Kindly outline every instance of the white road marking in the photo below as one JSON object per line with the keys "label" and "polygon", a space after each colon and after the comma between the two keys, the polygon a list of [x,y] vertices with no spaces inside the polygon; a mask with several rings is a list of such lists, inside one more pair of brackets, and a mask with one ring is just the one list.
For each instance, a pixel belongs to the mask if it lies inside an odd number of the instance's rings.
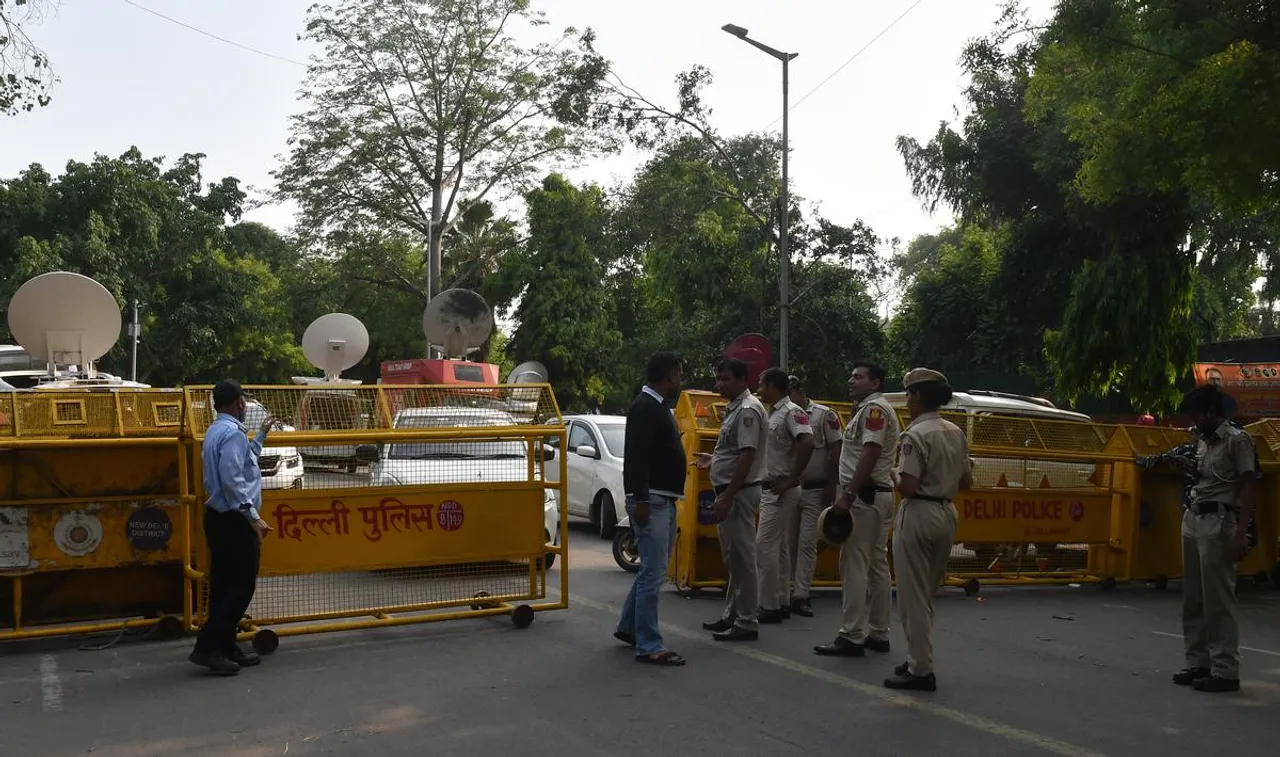
{"label": "white road marking", "polygon": [[[1043,750],[1064,757],[1105,757],[1100,753],[1086,748],[929,701],[926,697],[901,694],[746,646],[724,646],[711,641],[708,634],[700,634],[662,623],[662,633],[711,646],[808,677],[858,692],[887,704],[920,711],[969,728]],[[578,596],[572,596],[570,602],[575,605],[609,613],[617,613],[617,608]]]}
{"label": "white road marking", "polygon": [[44,654],[40,660],[40,670],[42,693],[42,704],[44,712],[58,712],[63,711],[62,686],[58,672],[57,662],[52,654]]}
{"label": "white road marking", "polygon": [[[1239,649],[1247,651],[1276,657],[1280,657],[1280,652],[1278,652],[1262,649],[1245,646],[1240,646]],[[1172,638],[1182,639],[1184,635],[1159,631],[1151,631],[1155,635]]]}

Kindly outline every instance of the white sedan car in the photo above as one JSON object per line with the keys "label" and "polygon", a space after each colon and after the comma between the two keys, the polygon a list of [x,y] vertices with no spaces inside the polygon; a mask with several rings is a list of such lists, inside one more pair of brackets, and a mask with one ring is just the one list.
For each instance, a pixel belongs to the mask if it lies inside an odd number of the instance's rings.
{"label": "white sedan car", "polygon": [[[304,464],[300,452],[297,447],[268,445],[264,447],[259,459],[263,490],[294,489],[303,489]],[[266,409],[257,401],[247,401],[244,423],[250,435],[256,435],[267,413]],[[295,431],[294,427],[277,420],[274,429],[282,431]]]}
{"label": "white sedan car", "polygon": [[[355,450],[360,462],[370,462],[370,478],[373,486],[383,486],[491,482],[523,482],[528,480],[526,442],[518,440],[504,441],[417,441],[380,445],[362,445]],[[507,426],[519,425],[510,413],[497,409],[442,406],[406,409],[396,413],[393,423],[394,428],[433,428]],[[559,511],[554,491],[547,489],[544,495],[544,533],[546,544],[559,546]],[[555,554],[548,552],[546,567],[554,565]],[[547,461],[555,456],[547,449]]]}
{"label": "white sedan car", "polygon": [[[626,420],[624,416],[604,415],[566,415],[563,420],[567,427],[568,513],[570,517],[589,520],[602,538],[611,539],[618,524],[626,515],[623,485],[623,459]],[[549,480],[558,480],[559,466],[547,466]],[[558,446],[558,440],[553,440],[552,446]]]}

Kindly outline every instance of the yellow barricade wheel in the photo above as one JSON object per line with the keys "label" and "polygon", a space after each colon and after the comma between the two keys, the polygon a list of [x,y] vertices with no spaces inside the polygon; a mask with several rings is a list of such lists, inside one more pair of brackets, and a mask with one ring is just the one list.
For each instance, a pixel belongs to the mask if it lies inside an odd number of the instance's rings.
{"label": "yellow barricade wheel", "polygon": [[279,645],[279,637],[275,632],[269,629],[260,629],[254,636],[252,640],[253,649],[259,654],[264,656],[269,655],[275,652]]}
{"label": "yellow barricade wheel", "polygon": [[515,607],[512,613],[512,620],[515,626],[522,629],[526,628],[532,624],[535,617],[535,613],[532,607],[526,604],[522,604]]}

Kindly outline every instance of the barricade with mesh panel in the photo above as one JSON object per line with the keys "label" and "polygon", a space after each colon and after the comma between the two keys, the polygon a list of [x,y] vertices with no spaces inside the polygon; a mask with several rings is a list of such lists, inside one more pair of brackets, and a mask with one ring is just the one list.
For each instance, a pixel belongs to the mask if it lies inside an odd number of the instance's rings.
{"label": "barricade with mesh panel", "polygon": [[175,635],[189,625],[189,606],[184,602],[189,504],[181,435],[183,399],[180,391],[156,389],[77,390],[0,392],[0,640],[141,629],[152,635]]}
{"label": "barricade with mesh panel", "polygon": [[[567,608],[565,515],[558,506],[567,476],[548,439],[563,440],[564,426],[549,386],[524,384],[517,386],[400,386],[320,385],[281,387],[244,387],[250,399],[245,423],[254,434],[269,412],[277,422],[262,452],[264,482],[274,470],[274,484],[265,490],[262,517],[273,529],[264,540],[258,589],[244,629],[260,651],[271,651],[281,635],[507,614],[522,628],[532,622],[534,611]],[[192,435],[197,448],[214,416],[209,387],[187,388]],[[206,582],[198,580],[197,622],[205,616]],[[559,560],[559,592],[548,591],[548,570]],[[201,539],[193,568],[202,577],[208,561]],[[560,465],[558,477],[547,467]]]}
{"label": "barricade with mesh panel", "polygon": [[[1128,438],[1114,425],[970,413],[943,414],[966,432],[975,464],[973,486],[956,498],[958,526],[946,583],[976,592],[982,584],[1039,584],[1095,581],[1110,584],[1127,577],[1125,557],[1132,545],[1121,535],[1112,534],[1134,514],[1134,451]],[[724,586],[725,578],[715,525],[698,523],[698,498],[711,496],[707,472],[702,471],[691,476],[678,518],[678,534],[671,567],[671,577],[680,591]],[[689,457],[713,450],[727,401],[711,392],[686,391],[676,408]],[[820,542],[814,588],[839,588],[838,548]],[[851,404],[816,400],[834,408],[846,424],[853,410]],[[897,412],[903,429],[910,423],[904,408]]]}

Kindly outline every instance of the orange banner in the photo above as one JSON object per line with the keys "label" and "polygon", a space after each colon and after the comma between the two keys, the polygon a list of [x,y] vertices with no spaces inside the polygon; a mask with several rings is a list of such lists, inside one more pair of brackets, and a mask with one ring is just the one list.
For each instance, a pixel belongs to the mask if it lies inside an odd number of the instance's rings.
{"label": "orange banner", "polygon": [[1197,363],[1193,369],[1197,384],[1216,383],[1236,401],[1238,406],[1236,416],[1249,418],[1272,417],[1280,415],[1280,364],[1264,363],[1235,364],[1231,363]]}

